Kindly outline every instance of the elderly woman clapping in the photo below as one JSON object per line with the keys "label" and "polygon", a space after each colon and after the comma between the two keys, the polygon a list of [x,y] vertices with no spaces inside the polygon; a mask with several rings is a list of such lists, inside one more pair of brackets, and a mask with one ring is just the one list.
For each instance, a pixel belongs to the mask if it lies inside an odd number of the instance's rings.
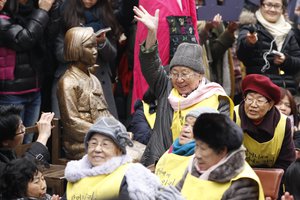
{"label": "elderly woman clapping", "polygon": [[[87,154],[81,159],[77,161],[72,161],[67,164],[65,172],[65,176],[68,181],[66,195],[67,199],[77,199],[81,197],[93,197],[93,199],[114,199],[112,198],[138,200],[142,199],[149,200],[154,200],[159,194],[160,183],[158,178],[142,165],[138,163],[131,163],[131,159],[126,153],[126,145],[132,146],[133,145],[125,128],[119,121],[112,117],[102,117],[90,128],[85,138],[84,142]],[[171,195],[170,199],[177,198]]]}
{"label": "elderly woman clapping", "polygon": [[233,104],[231,100],[226,94],[223,88],[218,83],[210,83],[204,76],[204,66],[202,60],[202,47],[198,44],[193,44],[184,42],[179,45],[170,63],[170,70],[168,75],[162,65],[159,57],[156,36],[159,20],[159,10],[156,11],[154,16],[150,15],[142,6],[138,8],[134,6],[135,18],[146,26],[148,30],[148,34],[145,42],[141,45],[140,52],[140,61],[143,74],[149,86],[154,93],[158,102],[156,120],[152,135],[142,158],[142,163],[147,166],[155,163],[161,156],[172,144],[174,140],[178,137],[186,115],[190,110],[204,106],[213,108],[219,110],[222,114],[232,115]]}
{"label": "elderly woman clapping", "polygon": [[242,88],[245,98],[243,102],[235,107],[235,122],[241,127],[244,132],[244,138],[243,143],[246,148],[246,159],[252,167],[262,167],[281,168],[285,170],[295,159],[294,143],[293,143],[291,131],[291,124],[285,115],[281,114],[280,112],[274,105],[280,101],[280,88],[276,85],[266,76],[257,74],[252,74],[246,76],[242,82]]}

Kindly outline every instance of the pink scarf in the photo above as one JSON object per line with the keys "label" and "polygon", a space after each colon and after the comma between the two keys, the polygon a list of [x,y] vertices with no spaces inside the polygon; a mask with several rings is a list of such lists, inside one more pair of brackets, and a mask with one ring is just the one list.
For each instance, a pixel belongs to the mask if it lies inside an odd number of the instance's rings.
{"label": "pink scarf", "polygon": [[[227,96],[227,95],[222,86],[217,83],[213,82],[205,84],[205,79],[203,79],[196,90],[195,90],[185,98],[181,98],[175,95],[171,92],[168,98],[169,102],[174,110],[175,111],[184,109],[189,107],[206,99],[216,94],[220,95]],[[174,87],[173,90],[175,90]]]}

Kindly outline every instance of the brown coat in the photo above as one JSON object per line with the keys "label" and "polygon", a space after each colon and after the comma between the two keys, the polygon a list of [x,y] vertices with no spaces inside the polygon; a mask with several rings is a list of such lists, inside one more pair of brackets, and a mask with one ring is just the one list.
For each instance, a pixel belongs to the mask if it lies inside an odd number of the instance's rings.
{"label": "brown coat", "polygon": [[80,159],[85,154],[83,141],[86,134],[91,125],[101,116],[111,116],[108,110],[107,103],[103,94],[102,86],[97,78],[90,73],[86,74],[75,66],[70,66],[69,68],[61,78],[58,84],[58,91],[57,95],[60,109],[63,128],[63,143],[67,159]]}

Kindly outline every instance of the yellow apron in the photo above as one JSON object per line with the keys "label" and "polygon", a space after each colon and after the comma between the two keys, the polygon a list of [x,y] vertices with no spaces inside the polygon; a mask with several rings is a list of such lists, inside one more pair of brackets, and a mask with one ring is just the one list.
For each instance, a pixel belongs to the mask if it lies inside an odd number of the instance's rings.
{"label": "yellow apron", "polygon": [[150,108],[149,104],[148,104],[143,101],[142,100],[143,106],[144,114],[147,121],[151,129],[153,129],[156,117],[156,112],[155,112],[152,114],[149,113],[149,106]]}
{"label": "yellow apron", "polygon": [[189,173],[187,175],[181,192],[184,197],[188,200],[220,200],[225,192],[231,185],[232,181],[235,181],[241,178],[249,178],[254,180],[258,183],[259,187],[259,200],[263,200],[265,199],[262,187],[260,181],[258,177],[250,166],[245,162],[245,165],[243,171],[241,172],[235,177],[230,181],[225,183],[219,183],[211,181],[206,180],[202,180],[198,178],[193,176]]}
{"label": "yellow apron", "polygon": [[[209,107],[213,108],[217,110],[219,106],[219,98],[223,98],[228,100],[230,103],[230,116],[231,120],[233,117],[233,111],[234,105],[231,99],[227,96],[225,96],[214,94],[208,98],[189,107],[182,110],[180,110],[174,111],[173,119],[171,127],[173,139],[173,143],[175,139],[178,138],[183,124],[184,124],[186,114],[192,110],[201,107]],[[174,94],[171,94],[179,98],[183,99],[185,97],[183,97],[179,94],[177,90],[174,89],[170,92]],[[179,103],[178,107],[180,107],[180,100]]]}
{"label": "yellow apron", "polygon": [[162,185],[166,186],[171,185],[175,186],[181,179],[185,171],[192,156],[182,156],[171,153],[165,152],[159,160],[155,168],[155,174],[160,178]]}
{"label": "yellow apron", "polygon": [[124,177],[126,171],[130,164],[125,164],[117,168],[112,174],[94,176],[88,177],[83,178],[76,182],[72,183],[73,182],[68,182],[67,185],[67,199],[69,200],[84,199],[94,200],[99,199],[106,199],[118,197],[122,181]]}
{"label": "yellow apron", "polygon": [[[270,167],[274,166],[280,152],[281,148],[284,138],[286,123],[286,116],[282,115],[281,115],[280,119],[275,129],[273,138],[269,141],[261,143],[258,142],[251,137],[245,132],[244,133],[244,138],[243,143],[246,149],[246,160],[250,165],[251,166],[256,167],[254,166],[266,165]],[[237,125],[241,126],[241,122],[239,114],[238,109],[239,106],[235,106],[236,117],[236,121]]]}

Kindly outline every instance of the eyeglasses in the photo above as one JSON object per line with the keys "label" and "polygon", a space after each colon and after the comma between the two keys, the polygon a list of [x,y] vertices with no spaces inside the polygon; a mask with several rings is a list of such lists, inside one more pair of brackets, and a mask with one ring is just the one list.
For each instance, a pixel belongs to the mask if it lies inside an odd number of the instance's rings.
{"label": "eyeglasses", "polygon": [[110,140],[105,140],[101,142],[96,141],[98,140],[93,140],[93,139],[87,142],[89,150],[90,149],[96,149],[96,147],[100,146],[102,150],[103,149],[111,149],[113,146],[114,145],[113,142],[109,141]]}
{"label": "eyeglasses", "polygon": [[283,6],[280,4],[265,3],[261,4],[266,8],[264,9],[271,10],[273,8],[276,10],[281,10]]}
{"label": "eyeglasses", "polygon": [[270,102],[266,99],[257,99],[246,97],[244,100],[245,103],[250,105],[255,102],[256,102],[257,107],[258,106],[262,106],[266,104],[267,103],[268,103]]}
{"label": "eyeglasses", "polygon": [[186,72],[182,73],[170,72],[169,77],[171,79],[178,79],[180,78],[185,80],[189,79],[196,74],[193,72]]}

